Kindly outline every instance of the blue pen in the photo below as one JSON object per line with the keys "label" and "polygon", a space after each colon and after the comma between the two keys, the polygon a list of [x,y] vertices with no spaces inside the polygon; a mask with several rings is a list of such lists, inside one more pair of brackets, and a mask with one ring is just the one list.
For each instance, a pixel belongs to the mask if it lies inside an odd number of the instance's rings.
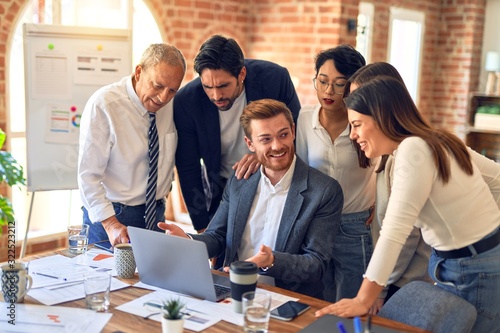
{"label": "blue pen", "polygon": [[362,326],[360,317],[354,317],[353,321],[354,329],[354,333],[362,333]]}
{"label": "blue pen", "polygon": [[343,323],[342,322],[338,322],[337,325],[337,327],[340,333],[347,333],[347,332]]}

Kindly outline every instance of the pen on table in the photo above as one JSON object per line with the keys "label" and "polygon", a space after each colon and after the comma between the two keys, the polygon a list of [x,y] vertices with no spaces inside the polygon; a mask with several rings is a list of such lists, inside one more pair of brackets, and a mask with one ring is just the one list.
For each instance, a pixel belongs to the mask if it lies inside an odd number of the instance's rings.
{"label": "pen on table", "polygon": [[342,322],[338,322],[337,325],[337,327],[340,333],[347,333],[347,332],[343,323]]}
{"label": "pen on table", "polygon": [[354,317],[353,321],[354,329],[354,333],[362,333],[362,326],[360,317]]}
{"label": "pen on table", "polygon": [[364,333],[371,333],[371,317],[369,314],[367,317],[367,320],[365,328]]}
{"label": "pen on table", "polygon": [[46,274],[37,272],[33,272],[33,274],[34,274],[47,277],[55,279],[64,280],[62,281],[67,281],[67,279],[65,278],[61,278],[59,277]]}

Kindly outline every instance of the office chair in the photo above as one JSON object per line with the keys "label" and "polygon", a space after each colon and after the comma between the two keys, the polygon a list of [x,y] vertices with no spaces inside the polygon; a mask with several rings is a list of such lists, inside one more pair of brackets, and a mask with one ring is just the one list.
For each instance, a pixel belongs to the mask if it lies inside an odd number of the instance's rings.
{"label": "office chair", "polygon": [[477,312],[474,306],[465,300],[432,284],[422,281],[414,281],[409,283],[396,292],[384,305],[378,314],[379,316],[397,321],[436,333],[469,333],[473,326],[477,316]]}

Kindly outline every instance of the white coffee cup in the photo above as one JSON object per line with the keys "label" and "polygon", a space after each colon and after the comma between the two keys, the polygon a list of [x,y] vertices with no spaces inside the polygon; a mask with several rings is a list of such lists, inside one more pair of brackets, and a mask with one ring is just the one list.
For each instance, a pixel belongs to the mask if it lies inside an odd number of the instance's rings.
{"label": "white coffee cup", "polygon": [[32,285],[32,279],[29,275],[26,266],[22,263],[14,263],[12,264],[6,264],[1,267],[1,282],[3,298],[5,302],[12,303],[22,303],[26,294],[30,289]]}
{"label": "white coffee cup", "polygon": [[242,313],[242,295],[247,292],[251,291],[255,291],[256,287],[258,272],[258,268],[256,264],[252,262],[244,261],[238,261],[231,263],[230,268],[231,295],[233,306],[233,310],[237,313]]}

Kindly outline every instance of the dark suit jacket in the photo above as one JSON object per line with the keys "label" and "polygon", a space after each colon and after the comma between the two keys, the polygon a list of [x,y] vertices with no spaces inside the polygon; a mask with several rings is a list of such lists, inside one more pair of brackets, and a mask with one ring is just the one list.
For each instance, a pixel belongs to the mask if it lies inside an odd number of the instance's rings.
{"label": "dark suit jacket", "polygon": [[[343,193],[340,186],[336,180],[307,165],[301,159],[297,157],[295,169],[291,184],[285,204],[278,232],[274,251],[275,261],[274,266],[265,272],[259,273],[274,277],[276,286],[322,299],[323,288],[322,277],[333,250],[334,237],[337,233],[340,223],[340,218],[343,205]],[[259,182],[262,174],[257,172],[247,180],[237,180],[234,176],[229,179],[220,206],[205,232],[201,234],[191,235],[193,239],[205,242],[210,256],[212,257],[225,253],[225,259],[224,266],[229,266],[231,262],[239,260],[237,254]]]}
{"label": "dark suit jacket", "polygon": [[[219,205],[225,184],[220,175],[221,163],[221,140],[220,135],[219,112],[215,105],[210,101],[203,89],[200,78],[196,78],[180,90],[174,99],[174,119],[178,134],[178,143],[176,155],[176,164],[183,196],[187,206],[191,219],[196,230],[205,228]],[[300,104],[288,72],[285,68],[270,62],[259,60],[245,60],[247,75],[245,81],[246,94],[248,102],[265,98],[271,98],[284,102],[292,112],[295,123],[300,109]],[[200,159],[203,159],[207,169],[208,177],[212,190],[211,206],[207,211],[205,194],[201,176]]]}

